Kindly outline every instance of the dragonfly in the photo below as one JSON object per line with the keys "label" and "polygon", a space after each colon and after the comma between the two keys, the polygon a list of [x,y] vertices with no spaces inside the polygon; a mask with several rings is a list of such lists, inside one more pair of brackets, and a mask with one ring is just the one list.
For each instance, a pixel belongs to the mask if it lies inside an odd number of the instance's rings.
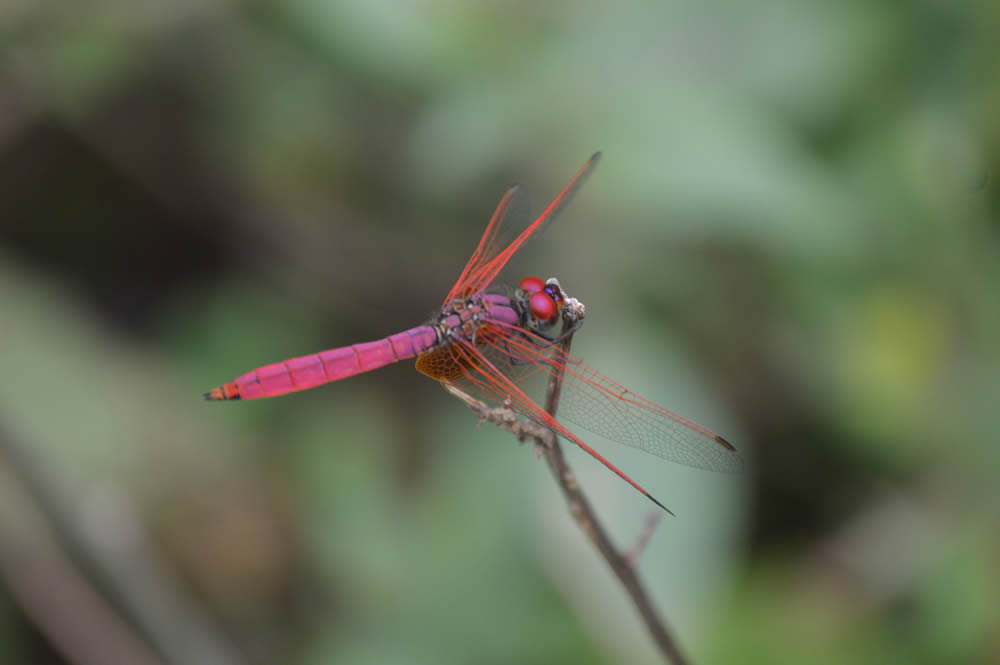
{"label": "dragonfly", "polygon": [[[633,392],[562,349],[559,342],[582,325],[583,316],[568,330],[553,331],[569,298],[555,279],[522,278],[515,289],[505,287],[498,276],[524,243],[555,219],[577,192],[598,163],[601,153],[594,153],[538,217],[518,233],[510,215],[519,187],[513,184],[502,197],[472,255],[435,316],[422,325],[379,340],[340,347],[261,366],[203,394],[207,400],[254,400],[309,389],[414,357],[418,371],[486,403],[501,404],[546,427],[582,449],[662,509],[671,512],[660,501],[563,424],[564,419],[588,431],[679,464],[719,472],[741,471],[744,461],[734,446],[722,436]],[[532,385],[558,375],[562,380],[561,411],[557,419],[531,398]]]}

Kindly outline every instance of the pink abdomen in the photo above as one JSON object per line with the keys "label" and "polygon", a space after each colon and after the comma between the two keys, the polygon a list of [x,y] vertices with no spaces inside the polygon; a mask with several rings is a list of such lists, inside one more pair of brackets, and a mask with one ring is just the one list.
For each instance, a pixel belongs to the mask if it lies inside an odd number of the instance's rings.
{"label": "pink abdomen", "polygon": [[276,396],[294,391],[303,390],[372,370],[397,361],[414,357],[433,346],[437,341],[435,330],[429,326],[420,326],[380,340],[337,348],[260,367],[206,393],[204,398],[212,400],[240,399],[245,400]]}

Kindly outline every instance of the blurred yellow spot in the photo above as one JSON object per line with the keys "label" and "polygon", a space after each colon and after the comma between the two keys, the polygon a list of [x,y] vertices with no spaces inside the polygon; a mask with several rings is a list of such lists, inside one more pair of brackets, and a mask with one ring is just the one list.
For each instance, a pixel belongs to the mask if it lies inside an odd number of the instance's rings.
{"label": "blurred yellow spot", "polygon": [[836,367],[845,407],[845,423],[859,430],[864,445],[881,442],[898,454],[894,442],[906,441],[907,450],[918,452],[927,419],[934,417],[935,392],[938,387],[948,354],[950,317],[942,306],[913,293],[887,289],[874,293],[861,303],[854,316],[849,316],[842,330]]}

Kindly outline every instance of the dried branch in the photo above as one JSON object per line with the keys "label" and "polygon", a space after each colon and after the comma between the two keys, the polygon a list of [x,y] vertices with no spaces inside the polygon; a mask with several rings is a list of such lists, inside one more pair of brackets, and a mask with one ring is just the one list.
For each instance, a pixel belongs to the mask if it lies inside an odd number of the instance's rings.
{"label": "dried branch", "polygon": [[662,513],[658,511],[650,511],[638,536],[634,547],[626,552],[625,555],[633,566],[637,566],[639,559],[649,543],[654,532],[657,527],[662,516]]}
{"label": "dried branch", "polygon": [[[656,644],[669,663],[684,665],[688,663],[653,604],[649,595],[639,579],[634,564],[655,527],[655,521],[648,522],[633,553],[622,553],[616,549],[566,461],[557,436],[553,431],[533,421],[521,419],[510,407],[492,408],[448,384],[444,384],[447,390],[461,399],[484,421],[489,421],[512,433],[522,442],[528,438],[534,439],[540,447],[554,477],[565,497],[572,516],[608,564],[631,599]],[[548,385],[545,409],[555,418],[562,387],[562,367],[552,375]],[[583,307],[572,299],[568,299],[563,311],[563,330],[572,331],[582,318]],[[573,336],[571,332],[560,342],[561,349],[568,354]]]}

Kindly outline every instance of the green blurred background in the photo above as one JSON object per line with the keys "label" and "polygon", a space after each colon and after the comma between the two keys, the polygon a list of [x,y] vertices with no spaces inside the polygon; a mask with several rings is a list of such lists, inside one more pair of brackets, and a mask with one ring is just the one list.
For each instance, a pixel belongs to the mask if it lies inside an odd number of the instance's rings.
{"label": "green blurred background", "polygon": [[[427,320],[454,281],[508,183],[523,182],[539,210],[595,149],[605,151],[601,165],[559,222],[523,249],[518,272],[554,276],[587,306],[588,320],[573,346],[579,356],[644,395],[725,434],[746,455],[746,472],[728,476],[679,467],[589,435],[588,439],[679,515],[662,521],[641,561],[641,575],[693,663],[1000,663],[999,491],[1000,285],[1000,5],[993,0],[957,2],[529,2],[249,1],[66,3],[4,0],[0,10],[0,663],[292,664],[660,663],[625,595],[572,521],[545,465],[405,363],[276,401],[208,405],[199,394],[258,365],[397,332]],[[629,547],[649,514],[649,502],[574,449],[569,458],[619,544]]]}

